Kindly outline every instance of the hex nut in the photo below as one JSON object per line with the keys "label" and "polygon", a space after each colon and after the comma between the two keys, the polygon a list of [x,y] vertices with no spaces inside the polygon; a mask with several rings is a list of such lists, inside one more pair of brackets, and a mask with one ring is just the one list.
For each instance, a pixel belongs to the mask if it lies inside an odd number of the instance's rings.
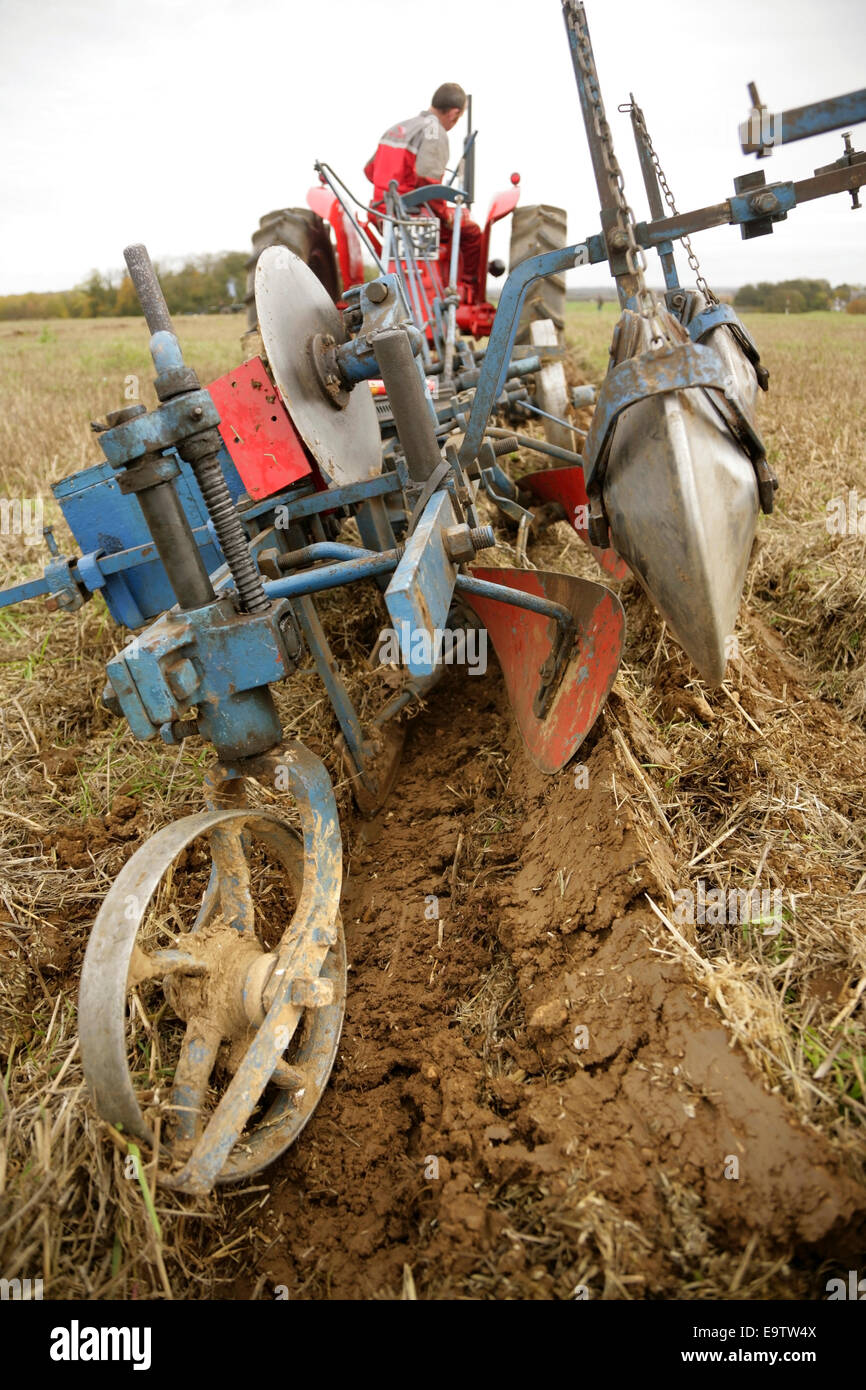
{"label": "hex nut", "polygon": [[189,699],[199,686],[199,675],[193,662],[188,657],[180,657],[171,662],[165,669],[165,678],[173,694],[179,699]]}
{"label": "hex nut", "polygon": [[466,524],[448,527],[445,532],[445,547],[450,559],[457,564],[474,559],[475,549],[472,539],[470,529]]}
{"label": "hex nut", "polygon": [[292,981],[290,993],[291,1002],[300,1007],[309,1007],[313,1008],[330,1006],[334,1000],[334,983],[329,979],[319,977],[310,979],[299,978]]}

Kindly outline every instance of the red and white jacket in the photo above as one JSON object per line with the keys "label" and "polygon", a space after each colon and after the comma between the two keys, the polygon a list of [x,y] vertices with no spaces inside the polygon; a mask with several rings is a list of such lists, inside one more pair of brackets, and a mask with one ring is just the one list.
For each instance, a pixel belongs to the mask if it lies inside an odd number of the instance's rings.
{"label": "red and white jacket", "polygon": [[[398,193],[403,194],[425,184],[438,184],[443,182],[449,155],[449,143],[447,134],[434,111],[428,110],[390,127],[381,137],[375,153],[368,162],[363,172],[374,186],[373,203],[384,204],[384,195],[391,181],[396,180]],[[447,203],[437,202],[433,206],[438,215],[447,215],[449,208]]]}

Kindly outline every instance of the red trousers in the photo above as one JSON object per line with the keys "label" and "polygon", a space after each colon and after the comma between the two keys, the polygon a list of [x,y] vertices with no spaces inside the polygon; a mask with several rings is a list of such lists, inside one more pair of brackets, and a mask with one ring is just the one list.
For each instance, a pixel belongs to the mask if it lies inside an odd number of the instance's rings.
{"label": "red trousers", "polygon": [[[480,227],[464,213],[461,218],[458,278],[460,282],[478,288],[479,264],[482,234]],[[446,253],[443,260],[446,279],[450,263],[451,225],[441,218],[440,249]],[[483,296],[485,286],[481,285],[480,292]]]}

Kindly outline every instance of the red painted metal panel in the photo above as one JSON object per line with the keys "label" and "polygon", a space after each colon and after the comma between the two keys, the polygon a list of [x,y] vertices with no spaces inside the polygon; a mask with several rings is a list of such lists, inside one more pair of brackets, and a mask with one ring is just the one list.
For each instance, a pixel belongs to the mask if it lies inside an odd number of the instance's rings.
{"label": "red painted metal panel", "polygon": [[496,193],[491,202],[487,217],[488,224],[499,220],[512,213],[520,198],[520,190],[517,186],[507,190]]}
{"label": "red painted metal panel", "polygon": [[[578,518],[588,518],[588,499],[585,487],[583,471],[579,466],[567,466],[548,469],[522,477],[519,481],[521,487],[543,502],[559,502],[565,510],[567,519],[583,542],[588,546],[599,565],[613,578],[619,580],[625,579],[630,573],[629,567],[612,548],[603,549],[591,545],[586,528],[578,524]],[[577,508],[585,508],[581,513]]]}
{"label": "red painted metal panel", "polygon": [[495,308],[487,302],[468,304],[461,304],[457,310],[457,324],[462,331],[476,338],[489,336],[495,316]]}
{"label": "red painted metal panel", "polygon": [[261,359],[255,357],[209,385],[208,389],[221,417],[220,434],[250,496],[256,500],[271,496],[314,471],[306,449]]}
{"label": "red painted metal panel", "polygon": [[556,773],[570,760],[592,727],[610,691],[619,666],[625,634],[625,616],[618,598],[604,587],[576,577],[552,572],[473,567],[471,572],[476,578],[511,587],[566,606],[577,620],[578,638],[545,718],[539,720],[532,708],[541,680],[540,671],[551,652],[556,626],[552,619],[502,602],[467,594],[461,596],[484,623],[497,654],[516,721],[532,760],[542,772]]}

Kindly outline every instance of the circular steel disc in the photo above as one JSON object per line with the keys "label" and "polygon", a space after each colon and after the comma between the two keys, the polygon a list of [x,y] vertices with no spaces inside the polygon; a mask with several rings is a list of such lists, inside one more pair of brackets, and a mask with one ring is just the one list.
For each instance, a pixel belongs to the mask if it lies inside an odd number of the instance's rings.
{"label": "circular steel disc", "polygon": [[271,246],[263,251],[256,266],[255,295],[260,330],[273,377],[293,422],[327,479],[338,486],[369,479],[381,471],[381,439],[373,397],[364,382],[355,387],[345,408],[337,409],[323,394],[310,355],[310,342],[317,333],[330,333],[339,343],[344,335],[340,314],[324,287],[304,261],[283,246]]}

